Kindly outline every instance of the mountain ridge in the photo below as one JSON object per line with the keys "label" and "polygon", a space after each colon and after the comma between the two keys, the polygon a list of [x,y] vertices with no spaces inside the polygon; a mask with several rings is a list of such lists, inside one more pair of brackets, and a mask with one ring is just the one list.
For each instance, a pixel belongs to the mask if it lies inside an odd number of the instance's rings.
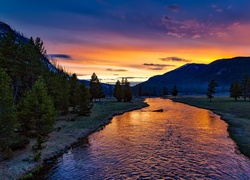
{"label": "mountain ridge", "polygon": [[161,75],[157,75],[150,78],[146,81],[139,84],[132,88],[135,93],[140,85],[146,94],[161,95],[161,91],[164,86],[168,88],[170,92],[174,85],[176,85],[180,93],[187,94],[198,93],[196,94],[202,93],[202,94],[206,93],[208,83],[214,78],[219,85],[220,86],[216,88],[218,92],[228,92],[230,87],[231,83],[237,80],[241,81],[241,80],[246,74],[250,75],[250,57],[237,56],[239,57],[219,59],[212,62],[208,64],[203,64],[189,63],[169,72],[165,73]]}

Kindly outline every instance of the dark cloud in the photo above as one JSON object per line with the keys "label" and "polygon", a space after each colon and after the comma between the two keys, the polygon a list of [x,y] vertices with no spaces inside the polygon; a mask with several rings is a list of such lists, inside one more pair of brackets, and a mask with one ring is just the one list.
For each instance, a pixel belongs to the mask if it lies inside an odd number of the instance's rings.
{"label": "dark cloud", "polygon": [[122,69],[115,69],[109,68],[105,70],[109,71],[122,72],[126,72],[128,70]]}
{"label": "dark cloud", "polygon": [[167,16],[164,16],[165,20],[171,20],[171,18]]}
{"label": "dark cloud", "polygon": [[159,58],[160,60],[165,61],[169,61],[182,62],[188,62],[192,61],[187,59],[176,57],[167,57],[163,58]]}
{"label": "dark cloud", "polygon": [[165,68],[159,67],[157,68],[148,68],[151,70],[163,70]]}
{"label": "dark cloud", "polygon": [[84,74],[78,73],[75,75],[80,76],[88,76],[90,74]]}
{"label": "dark cloud", "polygon": [[147,69],[152,70],[162,70],[166,68],[164,67],[175,67],[175,65],[160,64],[146,63],[142,64],[145,66],[146,66],[150,67]]}
{"label": "dark cloud", "polygon": [[161,67],[174,67],[175,65],[159,64],[147,63],[142,64],[145,66]]}
{"label": "dark cloud", "polygon": [[48,54],[47,57],[52,60],[57,59],[64,59],[71,60],[72,58],[70,55],[66,54]]}
{"label": "dark cloud", "polygon": [[180,5],[174,4],[170,4],[172,5],[167,5],[166,8],[167,10],[178,11],[180,7],[178,6]]}
{"label": "dark cloud", "polygon": [[145,79],[145,77],[134,77],[128,76],[130,77],[119,77],[117,78],[121,78],[134,79]]}

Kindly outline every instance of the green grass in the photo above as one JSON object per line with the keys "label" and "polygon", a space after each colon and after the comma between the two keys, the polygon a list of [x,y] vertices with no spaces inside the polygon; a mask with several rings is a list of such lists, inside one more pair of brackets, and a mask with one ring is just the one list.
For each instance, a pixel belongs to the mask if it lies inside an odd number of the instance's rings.
{"label": "green grass", "polygon": [[212,99],[212,102],[208,102],[210,101],[205,97],[183,97],[179,98],[173,99],[175,102],[179,102],[187,104],[198,107],[212,110],[212,111],[221,116],[222,119],[226,121],[229,125],[228,130],[231,138],[235,141],[238,146],[240,151],[244,154],[250,158],[250,102],[239,99],[238,101],[234,101],[234,99],[226,97],[220,97]]}

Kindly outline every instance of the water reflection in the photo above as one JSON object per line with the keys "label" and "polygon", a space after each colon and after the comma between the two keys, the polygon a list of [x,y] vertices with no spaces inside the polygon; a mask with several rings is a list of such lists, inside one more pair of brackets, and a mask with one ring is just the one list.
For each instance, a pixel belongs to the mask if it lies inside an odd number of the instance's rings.
{"label": "water reflection", "polygon": [[[91,135],[87,142],[83,142],[82,145],[70,151],[58,160],[49,170],[44,177],[47,179],[164,179],[168,178],[181,179],[250,179],[250,164],[248,159],[241,155],[235,153],[235,145],[233,141],[228,138],[227,128],[227,124],[216,115],[209,111],[192,107],[182,104],[173,102],[169,100],[156,98],[146,100],[150,105],[149,107],[121,115],[114,118],[111,123],[101,131]],[[162,107],[163,112],[153,112],[151,111]]]}

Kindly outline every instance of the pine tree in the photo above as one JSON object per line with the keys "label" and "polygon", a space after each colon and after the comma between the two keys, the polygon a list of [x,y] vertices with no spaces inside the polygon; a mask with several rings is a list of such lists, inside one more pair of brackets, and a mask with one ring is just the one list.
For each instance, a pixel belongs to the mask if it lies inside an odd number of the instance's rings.
{"label": "pine tree", "polygon": [[211,99],[214,98],[213,95],[215,93],[215,89],[218,85],[215,80],[211,80],[208,85],[207,93],[207,97],[209,100],[210,103],[211,101]]}
{"label": "pine tree", "polygon": [[10,31],[10,32],[5,33],[1,39],[0,46],[0,67],[6,69],[7,74],[10,76],[11,80],[12,89],[14,97],[14,99],[15,103],[18,95],[18,93],[17,93],[21,84],[20,79],[20,74],[22,70],[20,67],[21,66],[21,62],[18,56],[18,54],[19,48],[17,42],[16,44],[16,39],[14,33]]}
{"label": "pine tree", "polygon": [[99,99],[100,101],[100,98],[104,98],[105,96],[102,90],[102,88],[98,78],[96,74],[94,72],[91,77],[90,84],[90,93],[92,97],[92,99],[96,99],[94,100]]}
{"label": "pine tree", "polygon": [[238,97],[239,99],[242,94],[242,91],[239,81],[235,81],[235,82],[231,84],[230,91],[230,97],[234,98],[235,100],[236,102]]}
{"label": "pine tree", "polygon": [[178,96],[178,91],[176,85],[174,85],[174,86],[171,93],[172,93],[172,97],[173,95],[176,99],[177,94]]}
{"label": "pine tree", "polygon": [[125,78],[124,87],[124,101],[126,102],[130,102],[132,99],[132,92],[130,87],[130,83],[128,82],[127,78]]}
{"label": "pine tree", "polygon": [[69,110],[69,106],[70,88],[70,83],[69,79],[70,75],[66,71],[64,68],[55,62],[53,62],[53,66],[58,69],[56,73],[52,72],[49,73],[46,79],[46,83],[48,87],[48,92],[52,99],[54,103],[56,110],[61,114],[67,114]]}
{"label": "pine tree", "polygon": [[118,79],[115,85],[114,92],[114,96],[117,100],[117,101],[121,102],[122,101],[122,97],[123,91],[122,93],[122,88],[121,84],[119,80]]}
{"label": "pine tree", "polygon": [[79,106],[79,115],[89,115],[91,114],[91,110],[93,106],[93,101],[92,103],[91,96],[89,90],[85,85],[83,82],[82,82],[79,87],[80,89],[80,97],[79,101],[80,99]]}
{"label": "pine tree", "polygon": [[242,96],[245,102],[246,100],[246,98],[249,97],[250,89],[249,88],[250,80],[248,76],[249,75],[245,75],[241,83],[242,95]]}
{"label": "pine tree", "polygon": [[80,95],[80,91],[78,81],[76,74],[73,74],[71,78],[70,79],[70,105],[73,109],[72,110],[73,113],[78,113],[78,108]]}
{"label": "pine tree", "polygon": [[47,88],[42,77],[39,77],[37,81],[35,83],[31,90],[27,91],[21,101],[19,107],[18,117],[20,121],[20,123],[23,129],[27,131],[34,131],[39,134],[43,135],[49,133],[53,127],[55,115],[55,111],[53,103],[51,99],[48,95],[47,92]]}
{"label": "pine tree", "polygon": [[11,144],[11,140],[13,139],[13,128],[15,127],[16,123],[15,108],[11,91],[11,85],[10,87],[11,82],[10,78],[4,70],[0,68],[0,151],[5,149],[5,148]]}

